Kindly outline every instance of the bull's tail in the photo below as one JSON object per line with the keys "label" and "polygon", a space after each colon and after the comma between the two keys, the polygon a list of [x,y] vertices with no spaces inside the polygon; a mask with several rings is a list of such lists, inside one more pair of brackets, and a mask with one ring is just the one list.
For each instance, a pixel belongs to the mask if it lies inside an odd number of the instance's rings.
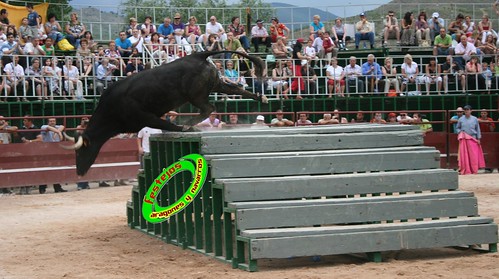
{"label": "bull's tail", "polygon": [[250,60],[254,65],[255,71],[255,75],[260,79],[262,78],[264,69],[265,69],[265,64],[262,59],[256,56],[252,56],[245,53],[234,51],[224,50],[222,51],[213,51],[199,52],[191,55],[191,56],[195,56],[203,59],[207,59],[209,57],[213,55],[224,53],[231,53],[239,55]]}

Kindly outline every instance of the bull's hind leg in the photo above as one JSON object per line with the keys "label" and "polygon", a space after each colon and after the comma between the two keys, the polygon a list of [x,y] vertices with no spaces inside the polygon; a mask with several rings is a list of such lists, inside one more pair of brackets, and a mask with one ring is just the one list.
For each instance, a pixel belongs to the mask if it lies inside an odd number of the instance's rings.
{"label": "bull's hind leg", "polygon": [[229,95],[239,95],[243,97],[248,99],[259,100],[259,96],[243,89],[239,86],[222,82],[220,82],[217,87],[213,90],[216,91]]}

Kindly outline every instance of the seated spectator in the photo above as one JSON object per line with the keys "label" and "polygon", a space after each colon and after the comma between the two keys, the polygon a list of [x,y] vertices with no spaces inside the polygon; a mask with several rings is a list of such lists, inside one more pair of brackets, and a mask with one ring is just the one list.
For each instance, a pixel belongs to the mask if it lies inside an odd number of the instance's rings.
{"label": "seated spectator", "polygon": [[294,126],[294,122],[287,119],[283,117],[283,111],[280,109],[279,108],[276,112],[276,117],[271,120],[271,126],[275,126],[279,127],[286,126]]}
{"label": "seated spectator", "polygon": [[303,64],[301,64],[303,60],[308,60],[306,56],[302,54],[302,49],[304,40],[300,37],[296,42],[293,47],[292,57],[293,65],[293,77],[291,84],[291,91],[297,93],[296,99],[300,100],[302,99],[301,92],[305,90],[305,85],[304,81],[302,77],[302,73],[301,69]]}
{"label": "seated spectator", "polygon": [[98,94],[98,95],[102,95],[103,92],[112,82],[113,71],[116,70],[116,66],[110,63],[108,58],[104,58],[101,63],[97,68],[97,73],[96,77],[97,79],[96,86],[96,90]]}
{"label": "seated spectator", "polygon": [[14,55],[23,54],[22,51],[21,45],[17,42],[13,33],[8,32],[7,35],[7,41],[3,43],[0,47],[0,53],[4,56],[10,56]]}
{"label": "seated spectator", "polygon": [[375,112],[373,117],[370,122],[370,123],[379,124],[386,124],[386,121],[384,120],[381,112]]}
{"label": "seated spectator", "polygon": [[236,126],[243,124],[238,121],[238,115],[236,114],[230,114],[229,116],[229,120],[228,122],[223,124],[223,128],[227,128],[230,129],[236,128]]}
{"label": "seated spectator", "polygon": [[14,54],[12,61],[6,65],[3,70],[6,75],[6,83],[12,90],[15,97],[16,95],[18,102],[21,96],[23,101],[28,101],[25,94],[25,90],[29,87],[28,82],[25,78],[24,68],[19,64],[19,56]]}
{"label": "seated spectator", "polygon": [[253,123],[251,127],[253,129],[265,128],[269,128],[269,127],[265,122],[264,123],[265,119],[263,115],[258,115],[256,118],[256,122]]}
{"label": "seated spectator", "polygon": [[351,119],[350,123],[363,123],[367,122],[364,118],[364,113],[360,111],[358,113],[357,111],[356,117]]}
{"label": "seated spectator", "polygon": [[333,41],[330,37],[330,33],[328,32],[324,32],[323,35],[323,40],[324,58],[326,59],[326,63],[329,64],[332,57],[337,57],[337,52]]}
{"label": "seated spectator", "polygon": [[28,35],[32,35],[29,32],[28,19],[27,17],[23,17],[21,21],[21,24],[19,28],[19,32],[20,38],[23,42],[27,42],[28,41],[27,38]]}
{"label": "seated spectator", "polygon": [[119,34],[119,38],[116,38],[114,42],[115,42],[116,48],[119,53],[121,57],[129,57],[131,54],[132,49],[132,45],[131,41],[127,38],[126,33],[123,31],[122,30]]}
{"label": "seated spectator", "polygon": [[139,30],[133,30],[132,32],[132,36],[128,37],[128,39],[131,43],[132,53],[132,55],[134,50],[137,50],[138,54],[141,55],[142,55],[144,47],[144,40],[142,36],[140,35]]}
{"label": "seated spectator", "polygon": [[238,72],[238,71],[234,69],[234,64],[232,60],[227,60],[226,64],[226,68],[224,72],[224,76],[226,77],[226,82],[235,85],[239,86],[244,87],[248,86],[245,81],[244,77],[241,77]]}
{"label": "seated spectator", "polygon": [[308,115],[305,113],[300,113],[299,116],[299,118],[296,123],[298,127],[299,126],[305,126],[312,125],[312,123],[309,119],[308,121]]}
{"label": "seated spectator", "polygon": [[64,38],[62,31],[63,31],[59,23],[56,19],[56,18],[55,14],[49,14],[47,17],[47,21],[44,26],[45,26],[45,29],[47,36],[51,38],[54,43],[55,44],[56,44],[61,40]]}
{"label": "seated spectator", "polygon": [[287,37],[289,36],[290,32],[289,28],[287,27],[282,23],[280,23],[277,17],[272,17],[271,20],[271,24],[269,28],[270,38],[271,36],[271,42],[273,43],[277,42],[278,37],[282,37],[284,44],[286,44]]}
{"label": "seated spectator", "polygon": [[332,118],[335,119],[336,119],[340,122],[338,123],[344,124],[348,123],[348,122],[347,118],[343,117],[340,116],[340,113],[338,109],[336,109],[333,111],[333,115]]}
{"label": "seated spectator", "polygon": [[482,74],[483,72],[482,67],[478,60],[478,57],[474,55],[466,65],[466,69],[468,88],[474,88],[475,90],[484,89],[486,88],[485,84],[486,84],[485,78]]}
{"label": "seated spectator", "polygon": [[408,88],[408,84],[411,83],[415,83],[417,86],[417,91],[419,92],[421,91],[420,86],[421,81],[420,80],[418,76],[419,74],[419,68],[417,64],[417,63],[412,60],[412,56],[410,54],[406,54],[404,57],[404,62],[401,67],[402,78],[403,82],[402,80],[401,92],[405,92],[404,90]]}
{"label": "seated spectator", "polygon": [[39,15],[39,20],[38,22],[40,23],[38,29],[38,38],[43,41],[44,40],[47,38],[47,34],[44,25],[42,23],[42,17],[43,16]]}
{"label": "seated spectator", "polygon": [[104,57],[108,58],[110,63],[116,66],[118,71],[120,69],[124,70],[126,66],[122,58],[120,53],[117,48],[116,45],[115,41],[111,41],[110,43],[109,41],[109,48],[104,51]]}
{"label": "seated spectator", "polygon": [[313,42],[309,40],[305,49],[304,53],[307,58],[310,62],[310,66],[315,68],[316,67],[319,60],[316,49],[313,46]]}
{"label": "seated spectator", "polygon": [[435,38],[440,32],[441,29],[443,28],[445,32],[445,29],[446,31],[444,19],[440,18],[438,12],[434,12],[432,15],[432,17],[428,22],[430,30],[431,41],[434,42]]}
{"label": "seated spectator", "polygon": [[11,135],[12,134],[17,132],[18,128],[17,126],[12,126],[7,122],[3,116],[0,116],[0,131],[3,131],[1,132],[0,133],[0,144],[8,144],[12,142]]}
{"label": "seated spectator", "polygon": [[86,30],[85,25],[81,23],[78,19],[78,16],[76,12],[72,12],[70,15],[70,21],[65,25],[66,38],[72,46],[73,45],[77,49],[80,43],[80,39],[83,38],[84,34]]}
{"label": "seated spectator", "polygon": [[42,54],[46,56],[51,56],[55,55],[55,47],[54,47],[52,38],[49,37],[45,39],[45,44],[41,46],[42,52],[43,50]]}
{"label": "seated spectator", "polygon": [[478,26],[478,30],[482,35],[482,43],[484,44],[488,35],[492,34],[493,35],[492,25],[490,21],[489,22],[489,17],[486,13],[482,16],[482,20],[479,22]]}
{"label": "seated spectator", "polygon": [[397,44],[400,44],[400,29],[398,24],[398,20],[395,16],[394,11],[390,10],[383,21],[384,27],[384,45],[388,44],[388,40],[391,34],[392,36],[395,35],[395,36],[397,40]]}
{"label": "seated spectator", "polygon": [[131,37],[133,35],[133,31],[136,30],[140,31],[140,27],[136,18],[132,17],[129,20],[129,24],[126,29],[125,31],[127,35],[127,37]]}
{"label": "seated spectator", "polygon": [[[0,60],[0,71],[1,75],[0,82],[0,103],[9,101],[8,100],[8,96],[10,96],[11,92],[11,88],[6,82],[6,77],[4,71],[3,62],[1,58]],[[1,98],[1,97],[5,97],[6,98]]]}
{"label": "seated spectator", "polygon": [[[466,82],[466,76],[463,71],[459,69],[459,67],[455,61],[452,61],[452,56],[448,55],[445,62],[440,65],[440,69],[443,76],[444,94],[448,94],[448,85],[449,81],[453,79],[457,79],[460,83],[461,87],[464,93]],[[458,88],[455,89],[458,90]]]}
{"label": "seated spectator", "polygon": [[386,57],[385,60],[384,65],[385,66],[381,67],[382,73],[382,79],[384,82],[384,93],[388,95],[390,88],[392,84],[394,88],[397,95],[400,94],[399,81],[398,77],[397,76],[397,68],[393,66],[392,65],[393,59],[389,57]]}
{"label": "seated spectator", "polygon": [[126,75],[129,76],[136,74],[139,72],[144,70],[144,66],[142,64],[142,60],[138,57],[131,57],[128,63],[127,64],[125,71]]}
{"label": "seated spectator", "polygon": [[376,62],[375,61],[375,57],[372,53],[367,56],[367,62],[365,62],[362,66],[362,74],[366,79],[366,81],[369,87],[369,92],[379,93],[378,92],[378,83],[382,76],[382,73],[380,65]]}
{"label": "seated spectator", "polygon": [[[227,38],[226,37],[225,30],[222,25],[218,22],[217,23],[217,19],[215,16],[211,16],[209,21],[206,25],[206,33],[204,37],[205,40],[208,40],[208,38],[211,34],[215,34],[220,40],[220,42],[224,42]],[[205,41],[204,44],[207,45],[208,41]]]}
{"label": "seated spectator", "polygon": [[150,16],[146,16],[143,23],[140,28],[143,36],[145,38],[145,42],[146,42],[150,41],[151,37],[151,35],[157,32],[156,26],[153,24],[152,23],[152,17]]}
{"label": "seated spectator", "polygon": [[426,95],[430,95],[430,84],[436,84],[436,88],[439,96],[441,91],[442,85],[442,78],[439,74],[439,68],[437,64],[436,58],[432,57],[431,57],[428,64],[426,66],[425,74],[424,78],[426,86]]}
{"label": "seated spectator", "polygon": [[330,66],[327,67],[326,71],[326,75],[328,87],[328,98],[332,97],[333,92],[340,97],[345,97],[344,93],[345,89],[345,73],[342,67],[337,64],[337,59],[333,57],[331,60]]}
{"label": "seated spectator", "polygon": [[165,63],[168,59],[165,46],[160,42],[158,33],[153,33],[150,38],[150,41],[145,44],[145,47],[147,47],[149,51],[149,53],[152,53],[152,57],[155,59],[159,59],[159,63]]}
{"label": "seated spectator", "polygon": [[221,121],[217,118],[217,113],[215,112],[213,112],[209,115],[210,116],[198,124],[196,126],[202,129],[220,129],[225,123]]}
{"label": "seated spectator", "polygon": [[[42,76],[44,76],[47,84],[48,94],[50,95],[49,99],[53,99],[54,95],[60,95],[60,82],[62,78],[62,69],[58,67],[56,63],[54,63],[54,59],[48,58],[47,57],[44,61],[44,65],[42,68]],[[48,37],[47,40],[49,39]]]}
{"label": "seated spectator", "polygon": [[195,16],[191,16],[187,25],[185,25],[185,31],[184,33],[187,39],[188,43],[190,43],[191,44],[193,49],[198,49],[194,46],[198,43],[202,43],[204,40],[204,34],[202,34],[201,29],[197,23],[197,19]]}
{"label": "seated spectator", "polygon": [[314,14],[312,23],[310,25],[309,30],[310,28],[310,33],[309,40],[313,41],[315,38],[319,36],[319,31],[323,33],[325,32],[325,28],[323,23],[320,21],[320,17],[319,15],[315,15]]}
{"label": "seated spectator", "polygon": [[160,40],[162,43],[166,43],[167,42],[169,38],[173,37],[174,33],[174,29],[171,23],[171,19],[169,17],[165,17],[162,24],[157,28],[157,33],[159,34]]}
{"label": "seated spectator", "polygon": [[[484,44],[482,44],[478,47],[475,48],[480,49],[481,53],[486,54],[495,54],[499,51],[498,50],[496,46],[496,40],[492,34],[488,34]],[[479,43],[479,41],[476,42]]]}
{"label": "seated spectator", "polygon": [[473,33],[477,30],[477,26],[474,24],[476,23],[471,20],[471,16],[467,15],[466,17],[465,15],[465,20],[463,23],[463,29],[465,34],[468,34]]}
{"label": "seated spectator", "polygon": [[64,87],[68,95],[77,100],[84,100],[83,95],[83,84],[79,76],[79,71],[77,67],[73,65],[73,59],[70,57],[66,57],[65,64],[63,68]]}
{"label": "seated spectator", "polygon": [[440,31],[439,35],[435,37],[433,51],[433,55],[435,56],[448,55],[452,55],[451,51],[452,49],[452,40],[451,36],[447,34],[444,28],[441,28]]}
{"label": "seated spectator", "polygon": [[[235,51],[240,48],[242,47],[242,45],[240,41],[236,38],[234,37],[233,33],[229,31],[227,34],[227,40],[224,41],[224,45],[226,50]],[[231,55],[231,53],[226,53],[225,55],[225,59],[230,59]]]}
{"label": "seated spectator", "polygon": [[355,48],[358,49],[361,40],[369,40],[371,49],[375,48],[374,47],[374,37],[375,37],[373,28],[371,22],[368,21],[364,12],[363,11],[360,15],[360,21],[357,22],[355,28],[356,26],[355,41]]}
{"label": "seated spectator", "polygon": [[272,71],[272,87],[276,89],[276,98],[279,100],[281,92],[284,99],[289,99],[288,96],[289,89],[288,84],[288,77],[286,72],[283,67],[283,61],[281,60],[276,62],[276,66]]}
{"label": "seated spectator", "polygon": [[1,9],[0,12],[0,25],[3,27],[7,27],[10,23],[9,19],[8,18],[8,13],[7,9]]}
{"label": "seated spectator", "polygon": [[432,132],[433,131],[432,126],[429,122],[429,120],[425,119],[425,115],[416,112],[414,113],[413,114],[413,119],[412,123],[419,126],[421,131],[423,132],[423,136],[425,136],[428,132]]}
{"label": "seated spectator", "polygon": [[458,41],[459,41],[459,37],[458,36],[462,34],[464,31],[464,25],[463,27],[464,19],[464,15],[460,13],[456,16],[456,19],[449,24],[448,31],[454,41],[454,39]]}
{"label": "seated spectator", "polygon": [[422,41],[423,39],[429,42],[430,38],[430,29],[427,21],[427,17],[426,13],[423,11],[418,15],[418,19],[415,24],[416,30],[416,36],[417,42],[420,46],[422,45]]}
{"label": "seated spectator", "polygon": [[346,45],[350,40],[351,42],[351,37],[346,35],[346,28],[341,17],[340,19],[339,17],[335,19],[335,23],[332,27],[332,33],[331,33],[334,44],[338,46],[339,50],[347,50]]}
{"label": "seated spectator", "polygon": [[91,32],[90,31],[86,31],[84,34],[84,38],[87,39],[88,43],[88,47],[93,51],[91,52],[97,52],[98,47],[98,43],[94,40]]}
{"label": "seated spectator", "polygon": [[173,28],[175,37],[176,37],[177,44],[182,44],[181,40],[185,38],[185,24],[182,22],[181,15],[180,13],[176,13],[174,16],[173,22],[171,24]]}
{"label": "seated spectator", "polygon": [[263,20],[259,19],[256,22],[256,26],[252,27],[251,34],[252,38],[251,40],[257,53],[259,52],[259,46],[260,44],[265,45],[265,52],[268,52],[268,50],[271,46],[271,42],[270,38],[266,29],[263,25]]}
{"label": "seated spectator", "polygon": [[[224,49],[218,39],[218,35],[216,34],[210,34],[208,37],[208,41],[206,45],[206,50],[209,51],[219,51]],[[212,55],[213,59],[222,59],[224,56],[223,52],[222,54]]]}
{"label": "seated spectator", "polygon": [[228,31],[233,33],[234,37],[239,40],[242,45],[247,52],[251,51],[250,50],[250,43],[246,35],[245,27],[244,25],[240,23],[240,18],[236,16],[235,16],[231,18],[231,23],[228,27]]}
{"label": "seated spectator", "polygon": [[31,65],[26,69],[25,74],[30,85],[32,90],[34,90],[36,94],[38,100],[46,99],[48,100],[47,94],[48,90],[47,89],[47,84],[45,80],[42,75],[42,72],[40,58],[34,57],[30,63]]}
{"label": "seated spectator", "polygon": [[318,31],[318,35],[314,40],[312,44],[312,47],[315,48],[316,52],[320,62],[320,65],[318,65],[322,68],[323,63],[322,59],[325,57],[325,53],[323,45],[323,33],[322,31]]}
{"label": "seated spectator", "polygon": [[285,44],[284,43],[284,39],[281,37],[277,37],[276,41],[277,42],[272,45],[272,52],[276,59],[287,59],[288,57],[288,50]]}
{"label": "seated spectator", "polygon": [[39,39],[37,37],[33,37],[29,36],[28,35],[26,44],[24,45],[23,52],[25,55],[40,56],[44,55],[45,53],[39,43]]}
{"label": "seated spectator", "polygon": [[356,64],[356,58],[355,56],[351,56],[349,60],[349,65],[345,66],[344,70],[344,74],[346,78],[347,87],[347,93],[350,93],[350,86],[354,86],[356,89],[355,93],[365,92],[364,87],[364,81],[360,78],[362,74],[362,70],[360,66]]}
{"label": "seated spectator", "polygon": [[405,46],[409,46],[416,45],[415,33],[416,27],[416,23],[414,19],[414,16],[412,12],[406,12],[401,22],[402,29],[401,44],[401,45]]}
{"label": "seated spectator", "polygon": [[304,82],[304,92],[301,92],[305,94],[304,96],[312,97],[312,94],[316,94],[318,89],[317,86],[317,80],[318,78],[313,68],[308,64],[308,60],[303,60],[302,63],[301,74],[303,78]]}
{"label": "seated spectator", "polygon": [[327,113],[322,116],[324,117],[317,122],[319,123],[317,124],[322,125],[339,124],[339,120],[337,119],[333,119],[331,114]]}

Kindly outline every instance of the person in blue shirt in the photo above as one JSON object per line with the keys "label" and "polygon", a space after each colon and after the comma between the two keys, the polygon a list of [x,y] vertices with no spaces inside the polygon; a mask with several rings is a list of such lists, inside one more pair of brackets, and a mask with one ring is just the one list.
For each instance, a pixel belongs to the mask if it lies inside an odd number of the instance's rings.
{"label": "person in blue shirt", "polygon": [[369,92],[373,92],[377,93],[378,91],[378,83],[379,81],[382,77],[382,73],[380,65],[376,62],[375,61],[375,57],[372,53],[367,56],[367,62],[364,63],[361,68],[362,72],[362,75],[365,76],[369,87]]}
{"label": "person in blue shirt", "polygon": [[38,33],[39,17],[38,13],[35,11],[32,3],[27,3],[26,6],[28,13],[27,20],[28,18],[28,33],[27,37],[31,35],[32,38],[37,37],[38,37]]}
{"label": "person in blue shirt", "polygon": [[123,31],[122,30],[119,34],[119,39],[118,37],[115,41],[117,49],[120,53],[121,57],[128,57],[131,55],[132,51],[132,44],[130,40],[126,37],[126,33]]}
{"label": "person in blue shirt", "polygon": [[159,36],[160,34],[160,39],[168,39],[168,37],[173,36],[174,30],[173,26],[171,23],[171,19],[168,17],[166,17],[163,24],[159,25],[158,30]]}
{"label": "person in blue shirt", "polygon": [[453,131],[456,135],[458,133],[457,130],[457,123],[460,117],[463,116],[464,110],[462,107],[458,107],[455,112],[457,114],[453,116],[452,116],[449,122],[453,124]]}

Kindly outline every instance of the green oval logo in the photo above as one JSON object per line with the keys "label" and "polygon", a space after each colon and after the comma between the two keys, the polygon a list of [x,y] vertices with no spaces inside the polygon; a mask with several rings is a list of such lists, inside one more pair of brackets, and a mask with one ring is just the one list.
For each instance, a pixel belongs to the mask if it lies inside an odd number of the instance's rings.
{"label": "green oval logo", "polygon": [[[165,221],[172,216],[179,213],[191,203],[200,191],[206,180],[207,174],[207,164],[205,158],[198,154],[189,154],[179,159],[179,161],[172,164],[163,170],[152,183],[149,188],[143,199],[142,212],[143,217],[150,223],[160,223]],[[157,203],[156,199],[163,187],[177,174],[184,171],[188,171],[192,173],[193,179],[190,186],[180,199],[166,207],[162,207]]]}

